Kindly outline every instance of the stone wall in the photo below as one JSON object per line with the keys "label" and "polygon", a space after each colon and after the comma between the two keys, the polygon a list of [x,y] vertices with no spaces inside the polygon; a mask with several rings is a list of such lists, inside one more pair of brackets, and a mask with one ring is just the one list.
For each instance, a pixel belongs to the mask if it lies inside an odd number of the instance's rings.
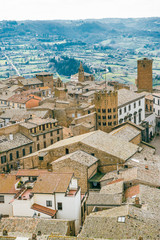
{"label": "stone wall", "polygon": [[17,123],[15,124],[1,128],[0,129],[0,135],[9,135],[10,133],[14,134],[18,132],[19,132],[19,123]]}

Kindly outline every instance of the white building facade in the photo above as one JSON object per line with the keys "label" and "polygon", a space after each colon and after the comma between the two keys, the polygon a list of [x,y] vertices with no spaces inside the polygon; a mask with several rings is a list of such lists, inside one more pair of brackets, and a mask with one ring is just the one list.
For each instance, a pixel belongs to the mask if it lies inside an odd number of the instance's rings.
{"label": "white building facade", "polygon": [[[127,121],[127,120],[132,122],[138,125],[145,119],[145,95],[140,94],[136,93],[130,91],[125,89],[122,89],[118,91],[118,123],[120,124]],[[130,96],[125,96],[127,95],[132,95]]]}

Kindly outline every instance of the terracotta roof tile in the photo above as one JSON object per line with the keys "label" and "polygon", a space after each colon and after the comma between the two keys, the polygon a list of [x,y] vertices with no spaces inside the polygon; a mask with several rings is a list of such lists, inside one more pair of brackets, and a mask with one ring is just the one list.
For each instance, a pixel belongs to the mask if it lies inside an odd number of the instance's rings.
{"label": "terracotta roof tile", "polygon": [[31,209],[35,210],[42,213],[46,214],[53,217],[54,215],[55,217],[55,215],[57,211],[58,210],[55,210],[45,207],[41,205],[37,204],[34,203],[31,207]]}
{"label": "terracotta roof tile", "polygon": [[17,192],[16,188],[15,190],[15,184],[19,181],[16,179],[16,175],[7,175],[1,174],[0,177],[0,194],[16,194]]}

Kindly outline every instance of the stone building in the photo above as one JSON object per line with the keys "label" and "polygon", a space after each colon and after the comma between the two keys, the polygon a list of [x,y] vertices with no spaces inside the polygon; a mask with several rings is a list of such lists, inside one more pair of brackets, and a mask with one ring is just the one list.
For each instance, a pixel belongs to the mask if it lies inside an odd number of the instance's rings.
{"label": "stone building", "polygon": [[82,195],[89,191],[89,184],[88,180],[94,175],[96,174],[98,166],[98,159],[95,157],[87,153],[80,150],[78,150],[74,152],[66,155],[60,158],[59,158],[51,163],[53,172],[61,172],[59,173],[66,172],[74,172],[74,176],[78,179],[78,184],[81,188]]}
{"label": "stone building", "polygon": [[23,87],[24,90],[34,89],[39,87],[43,87],[43,82],[41,81],[37,78],[33,78],[27,79],[23,78],[18,80],[18,85]]}
{"label": "stone building", "polygon": [[78,150],[81,150],[98,158],[99,159],[99,163],[98,167],[99,171],[104,173],[108,172],[117,168],[117,163],[122,164],[139,150],[139,146],[136,145],[123,140],[106,133],[99,130],[100,131],[96,131],[84,134],[63,140],[54,144],[46,149],[45,150],[46,155],[43,159],[43,161],[39,161],[39,154],[45,152],[42,150],[32,154],[22,159],[21,163],[24,168],[31,168],[39,166],[39,162],[43,163],[43,167],[46,168],[49,163],[67,154],[72,153]]}
{"label": "stone building", "polygon": [[67,95],[68,97],[67,91],[68,93],[67,89],[63,88],[55,88],[55,95],[54,96],[60,100],[67,100]]}
{"label": "stone building", "polygon": [[29,138],[20,133],[14,133],[16,134],[2,135],[0,137],[0,172],[8,172],[13,169],[18,167],[19,165],[19,158],[28,154],[32,153],[32,152],[34,149],[33,141]]}
{"label": "stone building", "polygon": [[48,72],[41,72],[36,74],[36,78],[40,80],[45,88],[47,85],[53,92],[54,83],[53,74]]}
{"label": "stone building", "polygon": [[152,60],[145,58],[141,60],[138,60],[137,63],[137,72],[138,70],[137,75],[138,75],[137,78],[137,85],[138,91],[145,91],[152,92],[152,66],[153,60]]}
{"label": "stone building", "polygon": [[97,115],[97,129],[99,129],[106,132],[110,132],[114,126],[118,124],[118,93],[113,91],[114,92],[110,91],[108,92],[106,91],[102,92],[95,93],[95,107]]}
{"label": "stone building", "polygon": [[63,134],[62,127],[58,126],[57,120],[51,119],[31,118],[23,122],[11,125],[6,127],[0,128],[0,156],[1,159],[0,164],[0,171],[7,172],[19,166],[19,159],[31,153],[47,147],[54,143],[63,139]]}

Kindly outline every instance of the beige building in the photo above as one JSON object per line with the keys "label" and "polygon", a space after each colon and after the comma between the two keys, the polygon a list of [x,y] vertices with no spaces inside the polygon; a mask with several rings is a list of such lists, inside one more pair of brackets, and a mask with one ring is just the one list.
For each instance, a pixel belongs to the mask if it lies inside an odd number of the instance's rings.
{"label": "beige building", "polygon": [[0,171],[7,172],[18,167],[19,165],[19,159],[36,151],[46,148],[54,143],[63,139],[63,134],[62,127],[58,126],[57,120],[51,119],[31,118],[23,122],[4,127],[0,129],[0,159],[1,157],[0,166]]}
{"label": "beige building", "polygon": [[[104,173],[108,172],[117,168],[117,163],[122,164],[139,150],[139,146],[128,142],[106,133],[99,130],[100,131],[96,131],[69,138],[56,143],[44,150],[46,154],[41,163],[46,168],[47,164],[48,164],[65,155],[80,150],[92,155],[99,159],[99,163],[98,170]],[[22,165],[26,168],[31,168],[39,166],[39,154],[43,154],[43,150],[32,154],[22,159]]]}

